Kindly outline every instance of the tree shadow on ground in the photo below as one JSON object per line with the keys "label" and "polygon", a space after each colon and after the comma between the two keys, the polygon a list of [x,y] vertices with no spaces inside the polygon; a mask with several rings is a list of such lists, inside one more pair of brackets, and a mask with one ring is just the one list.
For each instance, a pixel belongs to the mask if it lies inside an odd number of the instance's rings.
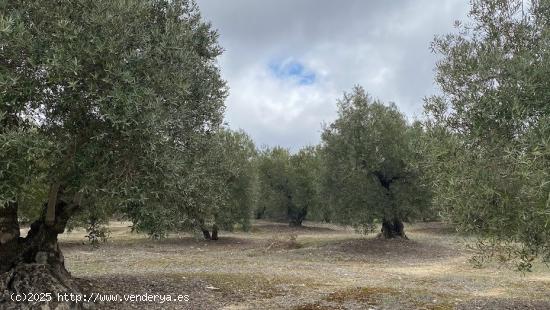
{"label": "tree shadow on ground", "polygon": [[320,223],[306,222],[301,226],[291,226],[287,223],[281,222],[277,222],[257,221],[253,226],[251,232],[254,233],[305,233],[312,234],[335,233],[343,233],[347,232],[345,228],[340,226],[329,224]]}
{"label": "tree shadow on ground", "polygon": [[371,263],[394,263],[398,264],[418,262],[422,261],[425,262],[440,260],[459,255],[455,249],[436,243],[422,240],[392,239],[387,240],[375,237],[363,238],[332,242],[317,249],[322,255],[317,255],[320,257],[329,257],[338,260],[359,260]]}
{"label": "tree shadow on ground", "polygon": [[422,223],[417,223],[413,226],[406,229],[407,232],[418,233],[443,236],[446,235],[450,235],[457,234],[456,228],[451,225],[446,224],[441,222],[426,222]]}

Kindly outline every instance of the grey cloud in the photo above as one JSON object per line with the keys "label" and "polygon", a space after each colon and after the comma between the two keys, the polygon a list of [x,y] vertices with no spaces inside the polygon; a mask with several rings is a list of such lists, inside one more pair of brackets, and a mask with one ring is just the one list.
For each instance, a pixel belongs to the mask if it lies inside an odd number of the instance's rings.
{"label": "grey cloud", "polygon": [[[227,101],[227,122],[234,128],[243,128],[255,139],[258,145],[281,145],[295,150],[301,146],[318,142],[322,122],[330,122],[336,115],[336,99],[356,84],[364,86],[374,97],[394,102],[410,117],[421,114],[422,98],[437,91],[433,84],[433,70],[436,58],[429,50],[429,45],[434,35],[453,31],[452,24],[455,19],[464,19],[468,8],[467,2],[459,0],[371,1],[286,0],[272,1],[242,0],[198,0],[203,15],[219,30],[221,45],[227,50],[220,59],[223,77],[228,81],[231,93]],[[265,73],[268,65],[274,58],[293,58],[317,74],[316,84],[306,87],[286,84]]]}

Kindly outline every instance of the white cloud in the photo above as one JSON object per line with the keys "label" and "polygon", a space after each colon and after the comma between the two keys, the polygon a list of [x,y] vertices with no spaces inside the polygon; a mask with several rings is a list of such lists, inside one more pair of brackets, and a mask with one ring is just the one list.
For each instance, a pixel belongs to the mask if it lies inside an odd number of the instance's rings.
{"label": "white cloud", "polygon": [[280,79],[273,75],[265,65],[257,64],[236,78],[233,78],[231,86],[233,91],[227,101],[226,118],[232,128],[241,128],[248,132],[259,144],[280,145],[293,148],[300,145],[317,143],[322,120],[328,120],[332,118],[335,110],[334,103],[339,94],[335,93],[335,88],[327,83],[322,77],[317,77],[316,82],[310,85],[299,85],[294,80]]}
{"label": "white cloud", "polygon": [[[226,119],[232,128],[243,128],[254,138],[257,144],[281,145],[295,150],[301,146],[318,142],[322,122],[330,122],[336,117],[336,100],[358,83],[373,96],[387,102],[392,100],[409,117],[420,114],[423,97],[434,93],[433,72],[436,56],[430,53],[429,45],[434,35],[452,31],[453,20],[463,19],[468,8],[467,3],[461,0],[373,1],[352,0],[342,1],[320,0],[282,0],[274,1],[234,0],[230,2],[219,0],[198,0],[203,13],[220,32],[220,43],[226,50],[220,61],[223,75],[230,85],[230,95],[227,101]],[[277,78],[269,68],[270,63],[280,59],[298,62],[315,75],[315,82],[310,85],[299,85],[295,79]]]}

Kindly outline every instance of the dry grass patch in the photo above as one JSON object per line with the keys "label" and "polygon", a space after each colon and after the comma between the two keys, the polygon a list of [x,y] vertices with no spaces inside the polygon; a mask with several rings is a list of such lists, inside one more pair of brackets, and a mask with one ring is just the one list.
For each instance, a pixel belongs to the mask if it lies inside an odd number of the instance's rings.
{"label": "dry grass patch", "polygon": [[392,288],[382,288],[372,287],[370,288],[354,288],[346,290],[340,291],[335,292],[328,295],[325,300],[332,302],[343,303],[352,300],[367,303],[374,305],[379,304],[379,296],[389,294],[395,294],[399,292]]}
{"label": "dry grass patch", "polygon": [[190,273],[183,276],[188,279],[199,279],[207,284],[208,289],[231,295],[250,298],[251,297],[265,299],[283,295],[289,290],[285,289],[285,284],[290,280],[281,278],[270,278],[260,275],[245,274],[225,273]]}
{"label": "dry grass patch", "polygon": [[293,233],[281,235],[275,235],[265,241],[265,252],[282,250],[297,249],[303,246],[297,242],[298,235]]}
{"label": "dry grass patch", "polygon": [[385,287],[366,287],[362,288],[359,287],[338,291],[328,294],[322,301],[298,306],[294,309],[300,310],[321,309],[416,309],[439,310],[449,310],[454,308],[453,304],[446,300],[447,296],[426,294],[427,292],[420,290],[400,290],[395,288]]}

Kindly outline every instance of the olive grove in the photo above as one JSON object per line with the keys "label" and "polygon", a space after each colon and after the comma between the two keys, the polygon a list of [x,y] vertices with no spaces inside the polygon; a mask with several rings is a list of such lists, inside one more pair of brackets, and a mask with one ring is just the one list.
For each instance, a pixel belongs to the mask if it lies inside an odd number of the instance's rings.
{"label": "olive grove", "polygon": [[497,255],[502,262],[514,262],[519,269],[529,270],[537,257],[550,261],[550,0],[472,0],[469,23],[457,23],[457,33],[435,37],[431,48],[438,56],[434,79],[441,92],[424,99],[424,119],[412,122],[393,104],[374,99],[359,85],[336,102],[336,119],[323,127],[319,144],[292,151],[280,146],[257,149],[250,135],[222,125],[228,88],[216,61],[224,49],[218,44],[218,34],[202,17],[194,0],[76,0],[70,1],[0,0],[0,306],[6,304],[10,293],[30,292],[37,287],[49,292],[80,292],[79,285],[68,272],[57,237],[71,227],[85,227],[92,243],[108,235],[103,226],[115,217],[132,222],[132,230],[160,239],[173,232],[193,232],[206,240],[218,240],[221,231],[250,230],[252,218],[282,221],[298,231],[306,219],[352,226],[364,234],[381,229],[380,237],[407,239],[404,222],[428,219],[446,220],[461,232],[478,236],[477,264]]}

